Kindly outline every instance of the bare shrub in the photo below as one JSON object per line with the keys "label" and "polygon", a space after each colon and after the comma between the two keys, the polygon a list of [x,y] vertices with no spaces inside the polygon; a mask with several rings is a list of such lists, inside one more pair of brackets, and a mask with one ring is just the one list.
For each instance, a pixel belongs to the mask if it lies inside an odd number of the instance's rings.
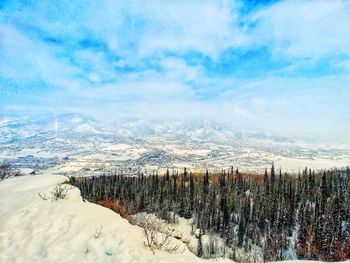
{"label": "bare shrub", "polygon": [[131,214],[130,215],[130,211],[123,206],[123,202],[121,200],[103,199],[97,202],[97,203],[116,212],[122,216],[124,218],[129,218]]}
{"label": "bare shrub", "polygon": [[45,194],[39,193],[38,192],[39,197],[44,200],[48,200],[51,198],[48,198]]}
{"label": "bare shrub", "polygon": [[55,202],[56,201],[60,199],[66,199],[68,191],[73,189],[74,187],[68,185],[62,184],[57,184],[51,193],[52,194],[52,198]]}
{"label": "bare shrub", "polygon": [[170,231],[166,229],[163,222],[151,216],[143,214],[137,214],[130,219],[130,223],[140,226],[143,230],[144,236],[146,240],[145,245],[152,249],[154,253],[154,249],[162,250],[171,253],[175,252],[179,249],[180,245],[171,245],[172,237]]}
{"label": "bare shrub", "polygon": [[67,197],[68,191],[73,189],[75,187],[62,183],[64,184],[57,184],[53,190],[52,189],[51,195],[52,196],[48,197],[44,194],[40,193],[38,194],[41,199],[46,200],[56,201],[60,199],[66,199]]}

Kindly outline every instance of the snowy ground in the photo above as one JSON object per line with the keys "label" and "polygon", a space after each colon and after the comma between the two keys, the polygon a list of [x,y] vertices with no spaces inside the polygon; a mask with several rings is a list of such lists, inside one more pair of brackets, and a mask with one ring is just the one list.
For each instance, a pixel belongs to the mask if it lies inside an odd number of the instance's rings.
{"label": "snowy ground", "polygon": [[[83,202],[78,189],[69,190],[67,199],[55,201],[41,199],[38,194],[42,193],[48,196],[57,183],[66,182],[66,177],[53,175],[40,175],[11,178],[0,182],[0,220],[1,224],[0,235],[0,263],[6,263],[17,262],[21,263],[60,262],[156,262],[204,262],[195,256],[183,245],[179,252],[171,254],[157,250],[154,255],[149,249],[144,246],[144,240],[142,231],[139,227],[131,225],[117,214],[110,210],[88,202]],[[95,233],[102,227],[102,236],[95,239]],[[180,242],[176,240],[172,242]]]}
{"label": "snowy ground", "polygon": [[[178,252],[169,254],[161,251],[156,251],[154,255],[151,250],[144,246],[144,240],[142,231],[139,227],[131,225],[117,214],[108,209],[82,200],[79,189],[74,188],[68,191],[67,199],[57,201],[45,200],[39,197],[39,193],[48,197],[56,185],[67,181],[66,176],[48,175],[25,176],[7,179],[0,182],[0,263],[7,263],[15,262],[22,263],[58,262],[62,263],[81,262],[186,262],[209,262],[196,257],[179,241],[174,239],[173,242],[180,242],[182,247]],[[233,262],[228,260],[221,259],[214,262]],[[102,236],[95,235],[102,228]]]}

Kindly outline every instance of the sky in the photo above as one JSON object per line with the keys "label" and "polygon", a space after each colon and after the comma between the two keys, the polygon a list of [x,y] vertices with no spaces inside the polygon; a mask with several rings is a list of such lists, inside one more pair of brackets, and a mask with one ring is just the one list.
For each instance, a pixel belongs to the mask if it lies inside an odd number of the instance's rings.
{"label": "sky", "polygon": [[193,120],[211,120],[228,124],[240,129],[293,137],[311,138],[326,141],[350,141],[350,1],[334,0],[325,1],[309,0],[276,1],[272,0],[192,1],[99,1],[74,1],[0,0],[0,116],[23,114],[31,116],[48,113],[55,114],[70,112],[89,115],[101,120],[142,119],[147,121],[180,119]]}

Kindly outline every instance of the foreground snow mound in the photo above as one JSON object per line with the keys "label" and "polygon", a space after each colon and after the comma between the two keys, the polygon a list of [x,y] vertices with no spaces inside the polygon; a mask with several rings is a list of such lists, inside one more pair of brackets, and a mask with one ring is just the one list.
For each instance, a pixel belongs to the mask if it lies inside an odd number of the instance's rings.
{"label": "foreground snow mound", "polygon": [[56,185],[67,181],[67,177],[51,175],[42,175],[38,176],[26,176],[8,179],[0,182],[0,262],[38,263],[45,262],[70,262],[154,262],[204,262],[193,254],[182,244],[180,251],[170,254],[159,250],[154,253],[145,247],[142,229],[132,225],[115,213],[110,210],[88,202],[83,201],[77,188],[70,189],[65,199],[60,199],[56,201],[50,200],[52,191]]}

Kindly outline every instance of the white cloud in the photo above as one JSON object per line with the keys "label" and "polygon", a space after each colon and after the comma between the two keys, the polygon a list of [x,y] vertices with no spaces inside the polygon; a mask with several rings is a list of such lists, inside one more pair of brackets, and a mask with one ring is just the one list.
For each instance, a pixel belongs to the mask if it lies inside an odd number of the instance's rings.
{"label": "white cloud", "polygon": [[[42,107],[89,112],[104,118],[114,118],[122,116],[135,116],[145,118],[202,118],[234,123],[237,127],[268,131],[272,133],[289,134],[317,134],[315,127],[329,136],[350,131],[348,124],[349,115],[344,100],[350,100],[349,78],[339,75],[314,79],[307,77],[279,77],[280,72],[295,72],[299,66],[308,67],[324,55],[350,54],[350,15],[349,2],[339,0],[329,1],[316,1],[286,0],[240,17],[236,3],[223,1],[148,1],[144,2],[100,1],[91,1],[82,6],[70,1],[52,4],[36,1],[36,6],[0,16],[1,73],[3,77],[17,80],[21,83],[38,79],[54,90],[49,97],[41,97],[41,105],[28,105],[29,108]],[[271,48],[276,60],[293,59],[304,61],[289,65],[281,70],[268,70],[254,78],[238,78],[234,72],[225,76],[216,75],[201,61],[190,63],[183,54],[192,51],[220,62],[220,56],[227,48],[251,50],[261,46]],[[44,40],[44,36],[50,36],[62,42],[54,45]],[[349,70],[349,61],[341,61],[336,66]],[[78,42],[91,39],[91,47],[81,47]],[[20,101],[13,107],[20,109]],[[255,27],[247,26],[255,21]],[[242,27],[239,22],[246,22]],[[23,94],[23,102],[27,94]]]}
{"label": "white cloud", "polygon": [[38,27],[58,37],[81,39],[87,36],[105,42],[111,50],[124,56],[151,56],[163,50],[176,52],[197,51],[209,56],[216,57],[224,50],[233,45],[243,42],[245,37],[241,34],[237,25],[238,14],[235,2],[219,1],[178,1],[174,2],[166,1],[135,1],[131,2],[113,1],[89,1],[82,6],[69,1],[63,1],[59,3],[50,4],[40,2],[34,3],[34,7],[29,7],[25,12],[27,16],[23,17],[23,12],[13,12],[11,17],[21,23],[25,23],[31,26]]}
{"label": "white cloud", "polygon": [[242,37],[237,28],[237,21],[238,15],[236,12],[234,3],[214,1],[204,1],[178,2],[168,2],[162,2],[162,5],[157,5],[153,3],[146,7],[146,13],[150,16],[146,17],[146,22],[144,34],[140,42],[140,53],[143,55],[149,55],[161,50],[166,50],[180,52],[185,52],[191,50],[196,51],[215,58],[224,50],[229,47],[242,41]]}
{"label": "white cloud", "polygon": [[194,81],[201,77],[203,77],[203,70],[201,66],[188,66],[185,60],[176,58],[169,57],[161,60],[160,60],[159,64],[165,72],[165,73],[169,79],[187,81]]}
{"label": "white cloud", "polygon": [[0,29],[1,43],[0,56],[2,61],[0,70],[3,77],[23,81],[35,81],[40,80],[50,86],[64,88],[71,88],[64,83],[69,82],[74,83],[75,87],[80,86],[80,81],[75,79],[75,75],[80,74],[81,72],[80,68],[73,65],[63,57],[59,57],[57,54],[60,50],[34,39],[12,26],[4,23],[0,23]]}
{"label": "white cloud", "polygon": [[294,57],[305,57],[316,58],[325,54],[338,53],[345,53],[350,55],[350,2],[342,0],[327,1],[327,0],[312,1],[292,0],[288,0],[277,3],[254,14],[251,18],[257,22],[256,27],[251,33],[254,43],[271,45],[276,56],[286,55]]}

